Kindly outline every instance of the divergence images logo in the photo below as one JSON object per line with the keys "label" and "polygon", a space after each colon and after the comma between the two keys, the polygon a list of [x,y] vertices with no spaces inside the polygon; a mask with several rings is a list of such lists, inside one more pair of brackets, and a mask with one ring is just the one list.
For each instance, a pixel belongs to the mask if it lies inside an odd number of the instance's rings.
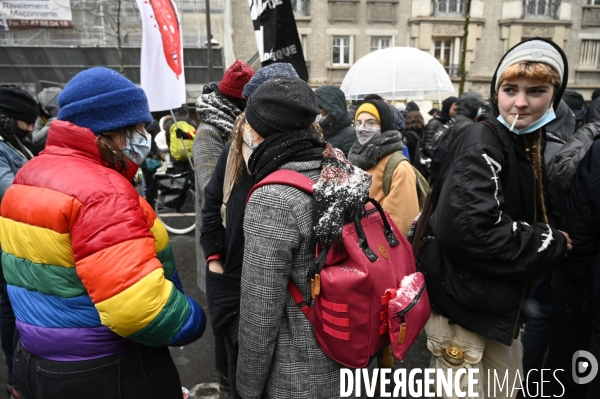
{"label": "divergence images logo", "polygon": [[584,350],[580,350],[575,352],[572,358],[572,376],[575,383],[580,384],[586,384],[591,382],[596,376],[598,372],[598,362],[594,356],[591,353]]}

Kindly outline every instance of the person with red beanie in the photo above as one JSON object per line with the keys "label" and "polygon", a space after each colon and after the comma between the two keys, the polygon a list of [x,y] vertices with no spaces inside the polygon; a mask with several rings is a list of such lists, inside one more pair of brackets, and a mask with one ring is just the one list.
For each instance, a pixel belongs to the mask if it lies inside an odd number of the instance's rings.
{"label": "person with red beanie", "polygon": [[248,64],[238,59],[230,68],[228,68],[218,86],[219,92],[226,96],[232,97],[238,99],[244,99],[243,94],[244,87],[255,73],[255,72]]}
{"label": "person with red beanie", "polygon": [[[196,106],[197,115],[200,120],[193,146],[193,151],[196,187],[196,192],[199,199],[196,203],[196,249],[200,288],[205,291],[204,278],[207,272],[206,267],[207,262],[200,245],[201,212],[204,202],[204,190],[212,175],[220,155],[224,148],[232,131],[236,118],[244,111],[246,103],[243,92],[245,86],[256,73],[245,61],[237,60],[226,71],[221,81],[209,83],[204,87],[202,95],[197,99]],[[228,374],[229,376],[227,357],[224,337],[215,337],[215,350],[216,368],[220,375],[221,388],[229,387]]]}

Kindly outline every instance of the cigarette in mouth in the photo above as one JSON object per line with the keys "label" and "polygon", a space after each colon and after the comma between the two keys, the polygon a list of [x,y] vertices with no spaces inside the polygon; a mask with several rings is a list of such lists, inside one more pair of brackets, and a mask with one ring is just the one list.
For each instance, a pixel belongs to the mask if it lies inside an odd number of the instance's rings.
{"label": "cigarette in mouth", "polygon": [[516,114],[513,122],[510,128],[509,132],[512,132],[519,116],[520,115]]}

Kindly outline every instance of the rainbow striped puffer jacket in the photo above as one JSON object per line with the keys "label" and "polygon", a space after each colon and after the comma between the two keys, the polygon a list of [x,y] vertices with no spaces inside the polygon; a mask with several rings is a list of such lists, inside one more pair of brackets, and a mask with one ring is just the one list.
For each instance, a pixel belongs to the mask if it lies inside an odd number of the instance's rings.
{"label": "rainbow striped puffer jacket", "polygon": [[182,345],[195,341],[204,333],[206,317],[199,305],[183,293],[166,230],[147,202],[141,198],[128,180],[116,171],[108,168],[100,156],[93,132],[64,121],[54,121],[51,125],[45,150],[21,169],[2,200],[0,224],[0,243],[2,247],[2,264],[23,347],[36,356],[56,361],[75,361],[97,358],[128,350],[140,344],[152,346]]}

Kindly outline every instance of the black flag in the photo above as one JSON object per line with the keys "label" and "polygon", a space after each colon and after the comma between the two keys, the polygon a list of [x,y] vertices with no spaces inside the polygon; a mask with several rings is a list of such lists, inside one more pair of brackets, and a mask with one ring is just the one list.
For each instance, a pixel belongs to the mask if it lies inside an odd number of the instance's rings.
{"label": "black flag", "polygon": [[292,64],[301,79],[308,82],[308,72],[303,54],[301,43],[297,29],[292,7],[290,0],[249,0],[251,13],[261,62],[263,67],[277,62],[286,62]]}

